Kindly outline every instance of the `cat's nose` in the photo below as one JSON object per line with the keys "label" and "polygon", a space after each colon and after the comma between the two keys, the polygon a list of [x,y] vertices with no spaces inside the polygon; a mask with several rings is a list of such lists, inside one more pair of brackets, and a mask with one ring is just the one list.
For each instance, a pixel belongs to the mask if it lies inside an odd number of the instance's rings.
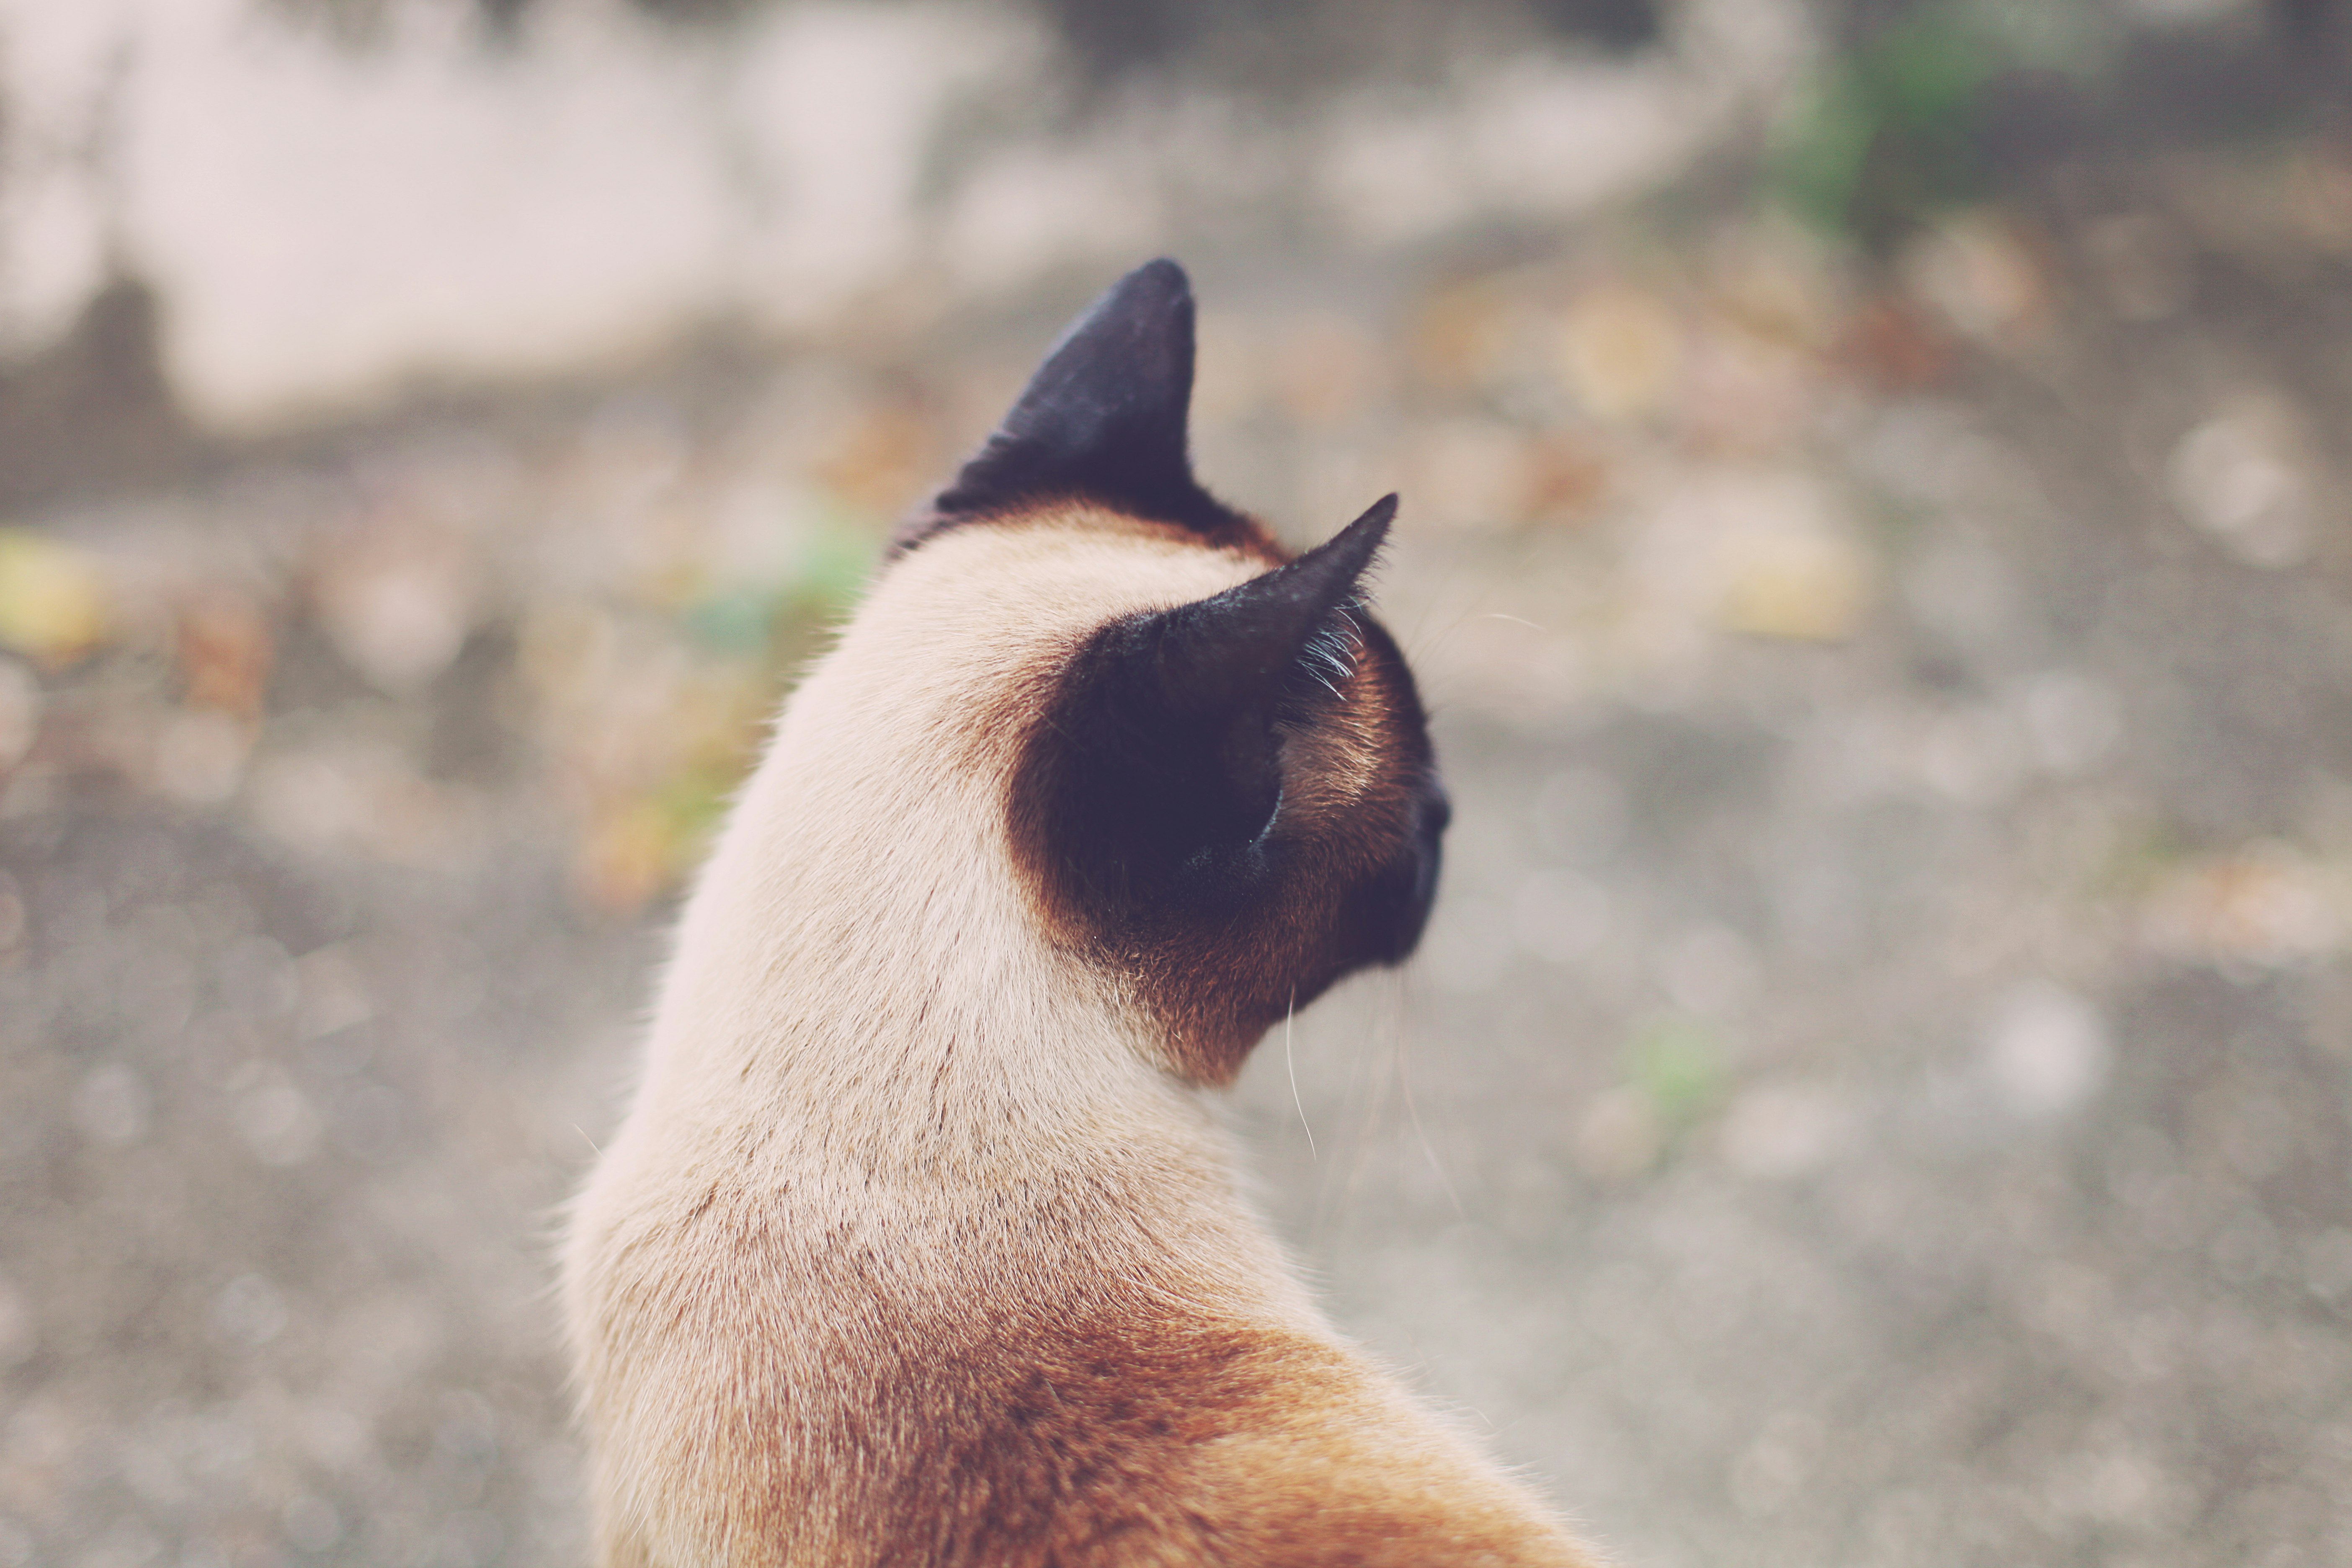
{"label": "cat's nose", "polygon": [[1424,796],[1422,809],[1421,830],[1425,838],[1433,841],[1446,830],[1453,819],[1453,809],[1449,796],[1442,784],[1433,779],[1430,783],[1428,795]]}

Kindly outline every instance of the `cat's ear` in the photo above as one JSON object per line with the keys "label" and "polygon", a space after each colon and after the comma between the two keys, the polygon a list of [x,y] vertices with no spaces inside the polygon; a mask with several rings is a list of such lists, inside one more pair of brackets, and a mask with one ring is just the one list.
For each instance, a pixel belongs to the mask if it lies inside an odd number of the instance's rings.
{"label": "cat's ear", "polygon": [[1174,709],[1217,714],[1282,706],[1318,688],[1336,697],[1332,677],[1347,671],[1330,669],[1331,640],[1348,636],[1341,618],[1357,605],[1359,587],[1378,552],[1397,510],[1398,497],[1385,496],[1333,538],[1288,563],[1216,595],[1146,618],[1156,645],[1154,665],[1166,700]]}
{"label": "cat's ear", "polygon": [[1188,279],[1177,262],[1161,258],[1123,277],[1064,333],[991,439],[933,503],[936,520],[992,515],[1056,499],[1089,498],[1127,514],[1217,531],[1228,526],[1233,516],[1194,482],[1188,456],[1188,416],[1194,365],[1194,304]]}
{"label": "cat's ear", "polygon": [[1360,588],[1395,514],[1397,498],[1391,494],[1328,542],[1283,566],[1202,601],[1113,624],[1077,661],[1051,730],[1051,782],[1036,804],[1049,815],[1071,871],[1114,900],[1164,900],[1243,872],[1276,816],[1283,791],[1281,724],[1300,722],[1339,697],[1357,646]]}

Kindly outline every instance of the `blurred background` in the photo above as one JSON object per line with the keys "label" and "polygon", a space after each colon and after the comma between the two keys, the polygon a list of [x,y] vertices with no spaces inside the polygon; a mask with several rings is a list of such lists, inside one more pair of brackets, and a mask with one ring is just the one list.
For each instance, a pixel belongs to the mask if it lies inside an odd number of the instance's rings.
{"label": "blurred background", "polygon": [[547,1292],[551,1215],[611,1127],[675,894],[792,670],[856,601],[885,533],[982,437],[1068,311],[1149,255],[1183,258],[1203,302],[1197,456],[1210,483],[1303,542],[1397,488],[1406,505],[1381,602],[1421,668],[1460,810],[1440,913],[1413,968],[1355,984],[1262,1053],[1234,1101],[1273,1214],[1347,1324],[1543,1480],[1629,1568],[2316,1565],[2352,1563],[2352,204],[2351,22],[2326,0],[6,0],[0,4],[0,1567],[578,1564],[585,1527]]}

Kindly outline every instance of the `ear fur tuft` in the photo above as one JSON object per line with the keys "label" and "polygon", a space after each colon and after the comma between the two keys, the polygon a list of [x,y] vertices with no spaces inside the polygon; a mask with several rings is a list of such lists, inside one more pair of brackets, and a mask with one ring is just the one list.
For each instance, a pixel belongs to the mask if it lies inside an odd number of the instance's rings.
{"label": "ear fur tuft", "polygon": [[1373,563],[1398,507],[1394,493],[1383,498],[1333,538],[1286,564],[1209,599],[1162,614],[1159,654],[1161,677],[1171,703],[1209,710],[1276,699],[1288,683],[1285,678],[1303,663],[1327,663],[1309,655],[1334,634],[1344,640],[1343,612],[1357,606],[1359,586]]}

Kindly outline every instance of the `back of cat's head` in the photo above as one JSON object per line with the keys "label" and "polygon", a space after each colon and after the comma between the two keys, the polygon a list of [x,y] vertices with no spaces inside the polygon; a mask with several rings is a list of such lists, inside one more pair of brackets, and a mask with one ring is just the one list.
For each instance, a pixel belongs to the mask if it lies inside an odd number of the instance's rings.
{"label": "back of cat's head", "polygon": [[[1223,1081],[1267,1025],[1351,970],[1405,957],[1426,919],[1446,811],[1409,669],[1359,596],[1395,505],[1388,497],[1324,545],[1294,559],[1260,525],[1213,499],[1190,473],[1186,424],[1194,355],[1192,296],[1181,269],[1160,260],[1130,273],[1067,331],[999,429],[925,514],[902,531],[866,603],[787,706],[769,753],[740,804],[697,904],[750,900],[764,913],[763,963],[782,969],[856,971],[907,1006],[971,1014],[1054,990],[1134,1016],[1163,1067],[1196,1081]],[[681,943],[681,959],[723,937],[708,930]]]}

